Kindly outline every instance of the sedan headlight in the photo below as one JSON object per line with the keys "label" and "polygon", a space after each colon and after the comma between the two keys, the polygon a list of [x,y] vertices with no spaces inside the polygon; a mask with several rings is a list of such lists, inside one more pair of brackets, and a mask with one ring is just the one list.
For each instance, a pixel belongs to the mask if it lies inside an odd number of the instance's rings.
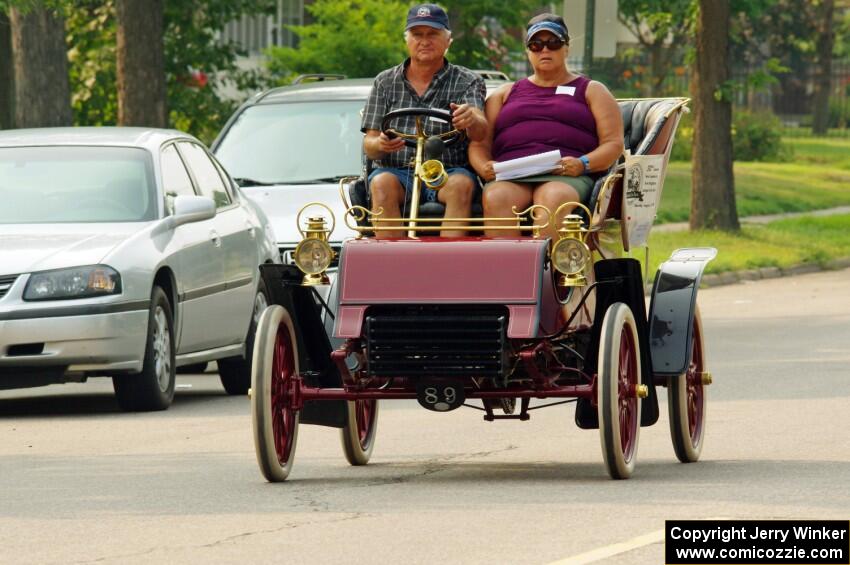
{"label": "sedan headlight", "polygon": [[320,239],[307,238],[301,241],[296,248],[294,254],[294,260],[299,269],[307,275],[319,275],[329,267],[333,259],[334,253],[328,243]]}
{"label": "sedan headlight", "polygon": [[552,262],[556,270],[566,275],[575,275],[581,273],[591,258],[590,252],[586,244],[578,239],[568,238],[564,238],[555,243],[551,254]]}
{"label": "sedan headlight", "polygon": [[122,290],[120,274],[112,268],[104,265],[92,265],[58,270],[39,272],[31,275],[24,290],[23,299],[28,301],[73,299],[86,298],[107,295],[120,294]]}

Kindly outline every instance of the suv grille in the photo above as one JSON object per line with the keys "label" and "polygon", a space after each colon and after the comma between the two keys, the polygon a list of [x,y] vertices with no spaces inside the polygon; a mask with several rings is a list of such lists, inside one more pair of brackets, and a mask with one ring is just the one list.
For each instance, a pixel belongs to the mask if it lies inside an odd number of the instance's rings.
{"label": "suv grille", "polygon": [[0,298],[4,297],[17,279],[18,275],[2,275],[0,278]]}
{"label": "suv grille", "polygon": [[367,312],[365,325],[367,341],[368,371],[369,376],[398,376],[499,377],[504,374],[506,363],[506,345],[507,313],[505,307],[462,307],[442,306],[414,306],[372,307]]}

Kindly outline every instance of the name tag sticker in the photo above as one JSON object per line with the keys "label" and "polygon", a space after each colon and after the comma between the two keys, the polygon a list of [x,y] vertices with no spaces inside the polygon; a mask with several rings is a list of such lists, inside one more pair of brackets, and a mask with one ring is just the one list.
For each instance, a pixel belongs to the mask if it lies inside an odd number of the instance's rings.
{"label": "name tag sticker", "polygon": [[576,87],[572,86],[565,86],[561,85],[556,88],[556,94],[564,94],[568,95],[573,96],[575,95]]}

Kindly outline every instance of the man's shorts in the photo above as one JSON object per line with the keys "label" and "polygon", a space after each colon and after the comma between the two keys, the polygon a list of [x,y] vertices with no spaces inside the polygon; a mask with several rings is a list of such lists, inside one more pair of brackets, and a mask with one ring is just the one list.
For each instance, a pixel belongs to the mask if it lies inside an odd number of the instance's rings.
{"label": "man's shorts", "polygon": [[[413,169],[408,167],[404,168],[376,168],[370,174],[368,179],[370,186],[374,177],[379,174],[386,172],[395,175],[409,196],[411,192],[413,183]],[[467,175],[473,182],[474,186],[478,187],[478,180],[477,176],[465,167],[454,167],[446,170],[448,175],[459,174]],[[437,190],[428,188],[422,184],[421,187],[421,202],[437,202]]]}

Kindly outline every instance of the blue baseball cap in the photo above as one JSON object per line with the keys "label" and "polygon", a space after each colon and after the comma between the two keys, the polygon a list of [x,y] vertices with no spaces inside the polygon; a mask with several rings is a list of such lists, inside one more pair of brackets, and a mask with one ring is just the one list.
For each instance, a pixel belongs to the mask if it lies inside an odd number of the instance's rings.
{"label": "blue baseball cap", "polygon": [[537,33],[541,31],[548,31],[552,33],[562,40],[569,42],[569,36],[567,27],[562,17],[549,13],[545,13],[534,17],[528,22],[526,36],[526,41],[528,41]]}
{"label": "blue baseball cap", "polygon": [[450,30],[449,21],[448,17],[444,9],[435,4],[421,4],[411,7],[408,13],[405,31],[407,31],[413,27],[422,25],[440,29]]}

